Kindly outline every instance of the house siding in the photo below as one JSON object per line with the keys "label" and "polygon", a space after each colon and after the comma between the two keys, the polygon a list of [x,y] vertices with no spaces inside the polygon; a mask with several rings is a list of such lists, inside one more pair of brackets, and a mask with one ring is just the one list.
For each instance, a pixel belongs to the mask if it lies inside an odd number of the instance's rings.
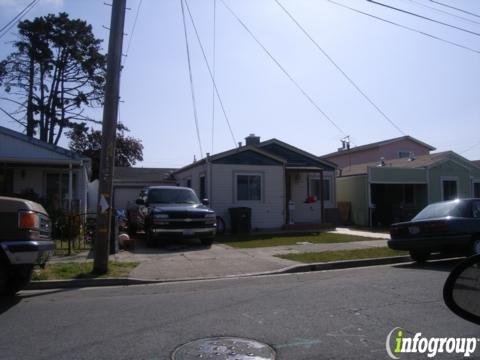
{"label": "house siding", "polygon": [[350,216],[353,223],[357,225],[366,226],[369,224],[369,214],[368,210],[369,206],[369,195],[368,191],[369,184],[367,175],[359,175],[361,176],[356,176],[337,178],[337,202],[349,202],[351,205],[351,211]]}
{"label": "house siding", "polygon": [[369,175],[369,179],[370,183],[388,183],[393,184],[397,183],[408,184],[424,184],[428,182],[427,170],[414,168],[414,169],[397,168],[381,167],[371,167],[368,169]]}
{"label": "house siding", "polygon": [[387,160],[390,159],[394,159],[398,158],[398,151],[404,151],[413,152],[417,156],[430,154],[428,148],[408,139],[403,139],[385,145],[381,145],[377,147],[356,152],[342,152],[326,157],[328,160],[338,165],[339,168],[344,168],[353,165],[379,161],[382,156]]}
{"label": "house siding", "polygon": [[[266,229],[279,228],[283,226],[285,222],[285,213],[284,209],[285,205],[284,170],[283,166],[228,165],[222,164],[211,164],[212,182],[212,187],[214,195],[211,201],[211,206],[225,221],[227,228],[230,228],[230,218],[228,209],[232,207],[247,207],[251,208],[252,214],[252,229]],[[257,173],[262,175],[262,197],[261,201],[237,201],[235,194],[235,176],[242,173]]]}

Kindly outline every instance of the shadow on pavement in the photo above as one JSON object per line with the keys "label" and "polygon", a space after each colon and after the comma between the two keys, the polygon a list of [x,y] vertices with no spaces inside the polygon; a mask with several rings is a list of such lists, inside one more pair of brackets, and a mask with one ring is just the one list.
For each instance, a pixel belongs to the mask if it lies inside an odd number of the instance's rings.
{"label": "shadow on pavement", "polygon": [[202,251],[210,248],[210,246],[202,245],[199,239],[195,238],[162,239],[152,246],[147,247],[143,236],[137,236],[135,239],[135,244],[134,248],[124,250],[130,252],[134,254],[169,254],[181,252]]}
{"label": "shadow on pavement", "polygon": [[22,300],[35,297],[44,296],[64,292],[76,290],[77,289],[60,289],[44,291],[37,292],[30,294],[24,294],[21,292],[13,296],[0,296],[0,315],[6,312],[13,307],[19,304]]}
{"label": "shadow on pavement", "polygon": [[409,269],[428,270],[441,271],[446,272],[450,272],[456,265],[464,260],[464,258],[448,258],[450,259],[445,259],[429,261],[425,263],[413,263],[393,265],[393,267],[400,269]]}

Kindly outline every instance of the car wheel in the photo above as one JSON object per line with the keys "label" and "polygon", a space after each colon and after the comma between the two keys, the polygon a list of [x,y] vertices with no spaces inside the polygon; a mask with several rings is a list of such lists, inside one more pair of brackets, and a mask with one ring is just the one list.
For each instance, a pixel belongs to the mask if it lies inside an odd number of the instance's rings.
{"label": "car wheel", "polygon": [[7,295],[7,287],[9,275],[8,272],[8,268],[7,264],[6,264],[0,260],[0,296],[3,295]]}
{"label": "car wheel", "polygon": [[201,241],[202,245],[209,247],[213,244],[214,238],[202,238]]}
{"label": "car wheel", "polygon": [[467,255],[467,256],[471,256],[475,255],[480,254],[480,239],[475,239],[474,241],[473,239],[471,246]]}
{"label": "car wheel", "polygon": [[33,266],[29,265],[19,265],[21,266],[16,266],[11,269],[10,276],[7,283],[7,294],[13,295],[27,286],[31,280],[33,270]]}
{"label": "car wheel", "polygon": [[425,251],[414,250],[410,250],[409,253],[410,253],[410,257],[416,262],[421,263],[427,261],[429,257],[429,252]]}

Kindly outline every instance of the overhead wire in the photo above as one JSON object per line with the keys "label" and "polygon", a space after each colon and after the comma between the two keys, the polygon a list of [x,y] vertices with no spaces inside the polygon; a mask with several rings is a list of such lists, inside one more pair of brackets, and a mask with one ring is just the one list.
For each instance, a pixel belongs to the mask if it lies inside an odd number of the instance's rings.
{"label": "overhead wire", "polygon": [[379,107],[353,80],[337,63],[318,43],[287,9],[281,4],[279,0],[274,0],[278,5],[289,17],[304,34],[315,46],[329,61],[344,77],[348,81],[376,110],[379,114],[399,132],[405,136],[405,132],[388,116]]}
{"label": "overhead wire", "polygon": [[226,4],[224,0],[220,0],[225,7],[239,23],[247,32],[252,38],[263,50],[277,66],[287,77],[311,104],[322,114],[324,118],[328,120],[341,134],[345,136],[347,135],[321,108],[315,101],[307,92],[280,63],[272,54],[259,40],[247,26],[231,8]]}
{"label": "overhead wire", "polygon": [[440,5],[446,7],[450,8],[463,13],[476,17],[480,18],[480,15],[477,14],[469,11],[463,10],[465,9],[458,8],[442,2],[433,0],[429,0],[432,2]]}
{"label": "overhead wire", "polygon": [[448,27],[471,34],[476,36],[480,36],[480,33],[473,31],[454,25],[444,22],[425,16],[406,10],[389,5],[378,1],[372,0],[366,0],[366,1],[376,5],[384,7],[392,10],[410,15],[416,17]]}
{"label": "overhead wire", "polygon": [[23,17],[28,14],[28,13],[31,9],[37,5],[40,0],[33,0],[13,18],[3,26],[0,29],[0,39],[4,37],[16,23],[20,21],[22,17]]}
{"label": "overhead wire", "polygon": [[180,0],[181,6],[183,23],[185,39],[186,48],[187,54],[187,58],[189,74],[190,85],[193,109],[194,119],[196,129],[196,133],[200,151],[201,158],[203,158],[203,152],[199,128],[196,101],[194,87],[193,76],[191,64],[190,50],[189,46],[187,29],[184,9],[183,0]]}
{"label": "overhead wire", "polygon": [[215,116],[215,89],[214,82],[215,78],[216,56],[216,0],[213,0],[213,38],[212,61],[212,75],[213,79],[212,84],[212,113],[211,136],[211,149],[212,155],[214,152],[214,138]]}
{"label": "overhead wire", "polygon": [[480,51],[464,45],[448,40],[444,39],[432,34],[413,28],[407,26],[390,20],[385,19],[381,17],[365,12],[336,1],[332,0],[325,0],[337,6],[342,7],[349,10],[375,19],[404,29],[413,32],[417,33],[435,40],[470,51],[480,55]]}
{"label": "overhead wire", "polygon": [[206,53],[203,46],[192,15],[187,0],[185,0],[185,4],[197,39],[206,65],[215,90],[216,95],[223,113],[225,119],[231,136],[235,147],[238,146],[228,117],[221,97],[214,77],[207,58]]}
{"label": "overhead wire", "polygon": [[461,20],[480,25],[480,22],[470,19],[466,17],[460,16],[448,11],[442,10],[433,6],[428,5],[416,0],[402,0],[404,1],[412,3],[417,5],[418,6],[426,8],[442,14],[456,18]]}
{"label": "overhead wire", "polygon": [[133,39],[133,35],[134,35],[141,8],[143,0],[139,0],[138,5],[136,9],[136,13],[128,41],[126,50],[125,55],[126,58],[124,62],[124,67],[128,59],[128,56]]}

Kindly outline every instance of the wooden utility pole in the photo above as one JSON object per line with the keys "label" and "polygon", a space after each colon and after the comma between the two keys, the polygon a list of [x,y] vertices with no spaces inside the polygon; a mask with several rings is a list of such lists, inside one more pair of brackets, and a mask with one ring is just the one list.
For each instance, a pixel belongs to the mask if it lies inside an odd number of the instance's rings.
{"label": "wooden utility pole", "polygon": [[107,69],[105,91],[102,132],[102,143],[99,178],[99,192],[97,210],[97,222],[95,244],[94,273],[103,274],[108,271],[108,266],[109,248],[113,210],[111,205],[113,201],[112,196],[112,188],[115,154],[116,134],[120,83],[120,79],[122,52],[124,25],[126,5],[126,0],[113,0],[112,6],[110,31],[107,60]]}

